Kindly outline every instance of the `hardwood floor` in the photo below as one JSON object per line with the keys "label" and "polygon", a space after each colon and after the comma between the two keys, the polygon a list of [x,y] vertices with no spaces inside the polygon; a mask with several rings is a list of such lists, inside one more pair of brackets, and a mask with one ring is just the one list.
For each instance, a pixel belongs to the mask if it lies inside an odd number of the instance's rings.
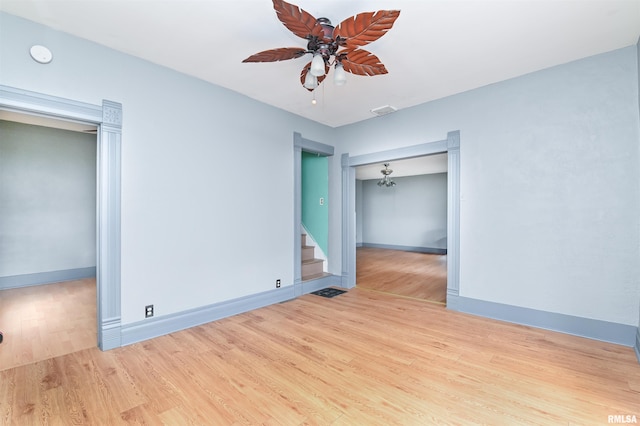
{"label": "hardwood floor", "polygon": [[96,299],[96,282],[94,278],[0,291],[0,329],[4,335],[4,340],[0,347],[0,370],[35,362],[97,346]]}
{"label": "hardwood floor", "polygon": [[357,288],[331,299],[310,295],[107,352],[92,348],[0,372],[0,425],[57,424],[157,424],[238,425],[243,424],[302,425],[346,425],[502,424],[507,425],[607,424],[609,415],[640,415],[640,368],[632,348],[486,319],[447,310],[438,304]]}
{"label": "hardwood floor", "polygon": [[446,255],[440,255],[365,247],[358,247],[356,253],[356,281],[358,287],[415,298],[422,299],[442,304],[446,303],[447,272]]}

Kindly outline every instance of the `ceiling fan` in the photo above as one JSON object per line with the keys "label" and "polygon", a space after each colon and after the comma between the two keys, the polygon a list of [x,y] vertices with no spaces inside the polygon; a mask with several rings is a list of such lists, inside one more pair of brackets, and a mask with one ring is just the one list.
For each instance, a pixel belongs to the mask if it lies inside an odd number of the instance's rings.
{"label": "ceiling fan", "polygon": [[400,10],[383,10],[375,12],[366,12],[347,18],[335,28],[327,18],[315,18],[310,14],[297,6],[281,0],[273,0],[273,5],[279,20],[297,36],[307,40],[306,49],[298,47],[279,48],[262,51],[246,58],[241,62],[272,62],[299,58],[309,53],[313,55],[312,60],[304,66],[300,75],[300,81],[307,90],[312,91],[324,80],[331,66],[335,66],[334,83],[340,86],[346,82],[346,72],[364,76],[371,76],[388,73],[387,69],[376,56],[361,47],[380,38],[390,29],[400,14]]}

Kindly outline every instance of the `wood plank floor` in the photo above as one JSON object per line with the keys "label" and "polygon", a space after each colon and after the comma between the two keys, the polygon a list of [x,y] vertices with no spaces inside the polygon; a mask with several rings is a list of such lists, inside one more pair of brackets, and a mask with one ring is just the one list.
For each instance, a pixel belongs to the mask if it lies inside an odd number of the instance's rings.
{"label": "wood plank floor", "polygon": [[358,287],[426,300],[442,304],[446,303],[447,270],[446,255],[429,254],[368,247],[358,247],[356,253],[356,281]]}
{"label": "wood plank floor", "polygon": [[607,424],[609,415],[640,415],[640,368],[632,348],[452,312],[436,304],[357,288],[331,299],[310,295],[107,352],[92,348],[0,372],[0,425],[56,424],[283,425],[404,425],[451,424],[532,425]]}
{"label": "wood plank floor", "polygon": [[94,278],[6,290],[0,291],[0,330],[4,335],[4,341],[0,346],[0,370],[31,363],[97,346],[96,299],[96,282]]}

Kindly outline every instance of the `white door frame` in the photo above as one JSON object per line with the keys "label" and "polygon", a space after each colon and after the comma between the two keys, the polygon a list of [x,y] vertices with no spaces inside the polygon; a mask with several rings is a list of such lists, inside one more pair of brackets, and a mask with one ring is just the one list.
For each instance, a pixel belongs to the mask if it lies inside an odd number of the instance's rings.
{"label": "white door frame", "polygon": [[121,273],[120,262],[121,240],[120,227],[121,161],[122,105],[111,101],[103,100],[101,105],[94,105],[6,86],[0,84],[0,109],[25,114],[89,124],[98,126],[97,143],[97,255],[96,264],[98,345],[103,351],[121,346]]}
{"label": "white door frame", "polygon": [[350,157],[348,153],[342,154],[342,287],[353,288],[356,284],[356,228],[355,205],[355,167],[369,164],[386,162],[442,153],[448,153],[447,198],[447,307],[453,307],[459,295],[460,247],[460,131],[448,132],[447,139],[406,147]]}
{"label": "white door frame", "polygon": [[314,283],[303,286],[301,278],[301,249],[302,219],[302,211],[301,207],[302,203],[302,151],[314,153],[322,156],[333,157],[335,147],[304,138],[299,132],[294,132],[293,137],[294,161],[294,267],[294,296],[297,297],[308,292],[320,289],[334,284],[333,277],[326,279],[316,280]]}

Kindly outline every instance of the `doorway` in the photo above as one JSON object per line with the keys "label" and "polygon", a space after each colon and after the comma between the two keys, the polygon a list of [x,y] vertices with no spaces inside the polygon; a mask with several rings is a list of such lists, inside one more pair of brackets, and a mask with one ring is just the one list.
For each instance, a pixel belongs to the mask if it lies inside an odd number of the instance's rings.
{"label": "doorway", "polygon": [[447,294],[446,299],[447,307],[456,307],[459,293],[460,217],[460,135],[459,131],[448,132],[447,139],[386,151],[356,156],[350,156],[346,152],[342,157],[342,190],[343,194],[342,213],[343,234],[342,239],[342,258],[344,287],[351,288],[356,287],[356,167],[371,164],[375,164],[443,153],[447,153]]}
{"label": "doorway", "polygon": [[301,278],[303,282],[323,277],[328,272],[328,260],[327,256],[328,250],[329,221],[328,204],[328,161],[329,157],[302,150],[301,179],[302,250],[302,269]]}
{"label": "doorway", "polygon": [[[293,136],[294,170],[294,257],[293,261],[294,279],[294,295],[295,297],[333,285],[339,285],[340,278],[324,271],[315,278],[307,280],[302,280],[303,241],[302,211],[302,162],[303,152],[317,156],[326,157],[329,165],[334,154],[334,147],[311,140],[303,138],[300,133],[294,132]],[[323,209],[326,209],[330,200],[328,198],[323,201]],[[329,240],[326,243],[328,249]],[[327,228],[328,226],[328,216],[327,218]],[[326,253],[328,258],[330,253]],[[327,267],[329,267],[327,260]]]}
{"label": "doorway", "polygon": [[356,281],[358,287],[445,305],[447,290],[447,153],[356,167]]}
{"label": "doorway", "polygon": [[97,346],[96,301],[96,161],[97,155],[96,126],[52,122],[42,123],[33,117],[0,111],[0,173],[3,184],[0,188],[0,209],[3,220],[0,224],[1,245],[0,268],[0,326],[6,338],[0,353],[0,365],[5,368],[26,364]]}
{"label": "doorway", "polygon": [[103,100],[100,106],[11,87],[0,85],[0,110],[38,118],[46,121],[51,120],[92,125],[97,128],[97,183],[96,187],[97,199],[97,247],[96,282],[97,316],[97,344],[103,350],[121,347],[120,252],[120,193],[121,171],[122,105],[108,100]]}

